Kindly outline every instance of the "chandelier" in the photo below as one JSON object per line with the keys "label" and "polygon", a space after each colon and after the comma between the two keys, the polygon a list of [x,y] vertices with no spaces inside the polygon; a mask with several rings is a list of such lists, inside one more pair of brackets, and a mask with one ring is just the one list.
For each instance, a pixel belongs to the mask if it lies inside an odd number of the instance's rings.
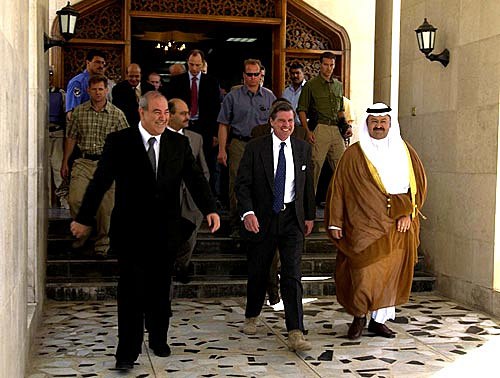
{"label": "chandelier", "polygon": [[186,47],[185,43],[176,41],[174,40],[168,40],[170,41],[162,42],[157,42],[156,46],[154,47],[157,49],[162,49],[166,52],[171,51],[182,51],[186,49]]}

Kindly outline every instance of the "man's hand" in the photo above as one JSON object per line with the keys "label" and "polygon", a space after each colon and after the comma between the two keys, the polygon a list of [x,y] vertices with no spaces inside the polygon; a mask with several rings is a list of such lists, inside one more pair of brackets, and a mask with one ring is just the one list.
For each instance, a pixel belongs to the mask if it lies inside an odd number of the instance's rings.
{"label": "man's hand", "polygon": [[341,239],[343,236],[342,230],[334,229],[328,229],[328,233],[330,236],[331,237],[335,239]]}
{"label": "man's hand", "polygon": [[219,150],[219,152],[217,158],[218,163],[219,163],[227,167],[227,152],[224,150]]}
{"label": "man's hand", "polygon": [[411,225],[411,218],[409,215],[401,217],[397,221],[397,231],[400,232],[404,232],[408,231]]}
{"label": "man's hand", "polygon": [[245,229],[250,232],[257,233],[259,232],[259,223],[257,217],[253,214],[249,214],[245,216],[244,221],[243,219]]}
{"label": "man's hand", "polygon": [[75,221],[71,221],[70,228],[71,232],[76,238],[80,238],[86,235],[90,232],[91,228],[90,226],[84,225],[79,223]]}
{"label": "man's hand", "polygon": [[306,140],[311,144],[315,144],[315,137],[312,131],[308,130],[306,132]]}
{"label": "man's hand", "polygon": [[211,213],[206,216],[206,217],[209,228],[211,233],[213,233],[217,231],[220,227],[220,218],[218,214],[216,213]]}
{"label": "man's hand", "polygon": [[353,134],[351,125],[346,131],[343,137],[346,139],[351,137]]}
{"label": "man's hand", "polygon": [[69,173],[69,168],[68,163],[67,161],[63,161],[61,166],[60,173],[62,178],[65,179],[68,177]]}
{"label": "man's hand", "polygon": [[306,220],[305,223],[305,236],[307,236],[312,232],[314,224],[314,220]]}

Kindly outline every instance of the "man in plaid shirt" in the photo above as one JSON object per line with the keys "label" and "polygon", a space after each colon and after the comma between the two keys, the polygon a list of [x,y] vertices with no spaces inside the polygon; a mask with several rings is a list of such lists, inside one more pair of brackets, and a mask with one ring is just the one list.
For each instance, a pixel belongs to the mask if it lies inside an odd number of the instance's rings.
{"label": "man in plaid shirt", "polygon": [[[73,112],[67,128],[61,172],[62,177],[66,178],[69,174],[68,161],[76,145],[81,149],[81,158],[76,159],[72,167],[68,202],[70,206],[70,211],[73,218],[77,215],[85,192],[89,183],[93,176],[102,152],[105,141],[108,134],[128,127],[128,123],[122,111],[108,101],[106,97],[108,92],[107,77],[100,75],[90,76],[88,91],[90,96],[90,100],[76,107]],[[96,216],[96,240],[94,248],[97,258],[106,258],[109,247],[109,239],[108,234],[111,214],[114,204],[114,184],[104,196]],[[79,248],[84,246],[89,234],[73,243],[73,248]]]}

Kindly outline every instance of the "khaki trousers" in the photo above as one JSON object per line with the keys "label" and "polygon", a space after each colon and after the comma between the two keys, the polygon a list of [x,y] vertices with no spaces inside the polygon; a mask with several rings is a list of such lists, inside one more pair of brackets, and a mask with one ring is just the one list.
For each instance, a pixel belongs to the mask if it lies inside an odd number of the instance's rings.
{"label": "khaki trousers", "polygon": [[[51,205],[55,202],[52,196],[53,192],[52,187],[52,182],[54,183],[54,187],[56,196],[58,192],[57,189],[60,189],[63,182],[60,172],[62,164],[63,156],[64,132],[63,130],[57,130],[59,131],[49,132],[48,159],[49,165],[48,169],[49,173],[48,176],[49,198],[49,206],[52,207]],[[52,126],[54,124],[49,124]]]}
{"label": "khaki trousers", "polygon": [[335,125],[318,124],[314,130],[313,133],[315,137],[315,143],[312,147],[312,159],[314,167],[313,177],[315,193],[317,191],[317,187],[323,164],[326,157],[333,171],[334,171],[345,149],[345,145],[344,140],[340,134],[338,127]]}
{"label": "khaki trousers", "polygon": [[233,229],[239,226],[240,222],[237,210],[237,200],[235,190],[235,183],[238,170],[240,162],[242,158],[247,142],[241,141],[237,139],[232,139],[229,145],[228,151],[229,153],[229,188],[230,220],[231,226]]}
{"label": "khaki trousers", "polygon": [[[93,176],[97,166],[98,161],[93,161],[86,159],[76,159],[72,167],[68,201],[70,206],[70,211],[71,215],[74,219],[78,213],[85,193],[89,183]],[[109,246],[109,230],[111,213],[114,206],[115,183],[113,183],[109,190],[105,193],[96,215],[96,234],[95,251],[107,253]]]}

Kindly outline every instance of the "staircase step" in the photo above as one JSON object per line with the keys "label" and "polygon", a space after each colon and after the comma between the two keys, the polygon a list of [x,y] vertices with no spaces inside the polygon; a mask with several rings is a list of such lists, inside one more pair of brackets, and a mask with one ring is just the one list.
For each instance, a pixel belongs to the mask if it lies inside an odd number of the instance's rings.
{"label": "staircase step", "polygon": [[[111,250],[107,260],[96,259],[91,241],[83,248],[77,250],[70,248],[74,239],[69,232],[70,217],[68,210],[58,210],[49,212],[49,234],[47,260],[47,296],[52,299],[61,300],[92,300],[115,299],[118,274],[117,256]],[[174,295],[178,298],[200,298],[238,296],[245,296],[247,267],[246,258],[246,241],[230,238],[229,216],[222,214],[222,229],[212,235],[204,222],[198,237],[198,242],[192,258],[193,266],[192,281],[186,285],[174,282]],[[322,213],[318,212],[313,233],[306,238],[302,260],[304,296],[326,296],[335,294],[335,285],[333,277],[335,269],[336,249],[325,233]],[[412,286],[412,291],[429,291],[433,289],[435,278],[431,275],[423,272],[425,268],[423,257],[419,257]]]}
{"label": "staircase step", "polygon": [[[191,281],[189,284],[181,284],[174,281],[174,298],[201,298],[244,297],[246,294],[246,278],[242,276],[237,276],[227,280],[227,277],[213,276],[208,276]],[[48,298],[61,301],[74,300],[107,300],[116,299],[116,294],[117,280],[108,278],[95,281],[90,279],[72,283],[64,282],[49,282],[46,289]],[[320,276],[304,276],[302,281],[305,297],[320,296],[330,296],[335,295],[335,285],[333,277],[328,275]],[[433,290],[435,279],[432,275],[416,271],[412,286],[412,292],[427,292]]]}

